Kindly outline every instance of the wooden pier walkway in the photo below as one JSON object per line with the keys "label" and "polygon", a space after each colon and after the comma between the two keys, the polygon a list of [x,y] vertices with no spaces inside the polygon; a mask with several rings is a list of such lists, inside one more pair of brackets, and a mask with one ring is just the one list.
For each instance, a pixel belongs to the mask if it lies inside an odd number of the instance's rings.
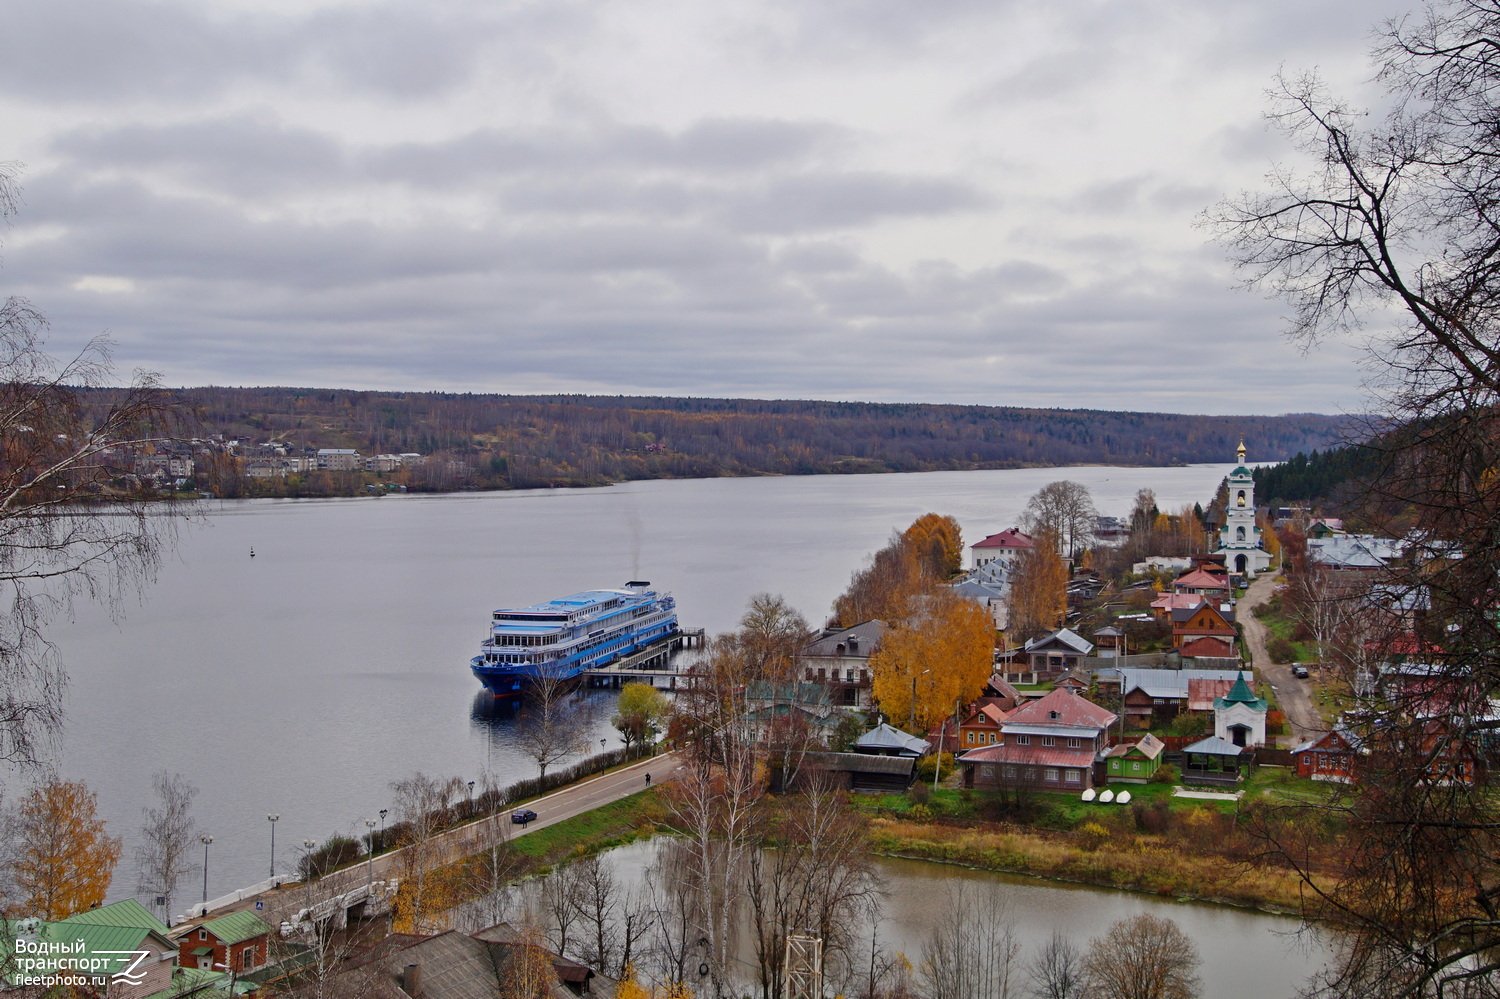
{"label": "wooden pier walkway", "polygon": [[685,629],[672,636],[606,666],[582,671],[585,684],[590,687],[604,687],[617,688],[628,682],[645,682],[659,689],[672,691],[677,689],[684,672],[671,665],[672,653],[685,648],[701,648],[705,640],[705,629]]}

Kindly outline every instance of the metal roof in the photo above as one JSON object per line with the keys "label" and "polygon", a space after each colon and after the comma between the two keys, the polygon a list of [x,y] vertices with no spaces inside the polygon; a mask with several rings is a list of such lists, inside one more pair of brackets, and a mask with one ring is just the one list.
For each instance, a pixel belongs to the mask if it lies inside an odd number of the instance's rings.
{"label": "metal roof", "polygon": [[168,927],[153,915],[140,903],[134,899],[126,899],[94,909],[86,910],[72,915],[61,921],[70,924],[87,924],[113,926],[124,926],[146,928],[164,934],[168,933]]}
{"label": "metal roof", "polygon": [[258,917],[253,911],[246,910],[229,914],[204,923],[200,926],[225,944],[232,944],[270,933],[271,928],[266,922]]}
{"label": "metal roof", "polygon": [[862,749],[892,749],[914,753],[919,756],[925,754],[931,748],[925,740],[896,729],[887,723],[881,722],[876,728],[860,737],[855,743],[856,747]]}
{"label": "metal roof", "polygon": [[1211,736],[1183,748],[1183,753],[1192,753],[1225,756],[1237,756],[1244,752],[1246,747],[1242,747],[1215,736]]}

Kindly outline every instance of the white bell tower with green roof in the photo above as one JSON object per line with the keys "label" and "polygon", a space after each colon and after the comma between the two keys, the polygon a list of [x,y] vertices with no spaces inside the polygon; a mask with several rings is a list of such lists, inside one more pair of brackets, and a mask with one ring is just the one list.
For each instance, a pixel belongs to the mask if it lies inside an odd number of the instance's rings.
{"label": "white bell tower with green roof", "polygon": [[1246,449],[1242,439],[1236,451],[1237,465],[1228,477],[1228,505],[1224,524],[1219,531],[1219,548],[1216,553],[1224,556],[1224,564],[1229,572],[1251,578],[1270,567],[1272,557],[1261,546],[1260,529],[1256,523],[1253,476],[1245,463]]}

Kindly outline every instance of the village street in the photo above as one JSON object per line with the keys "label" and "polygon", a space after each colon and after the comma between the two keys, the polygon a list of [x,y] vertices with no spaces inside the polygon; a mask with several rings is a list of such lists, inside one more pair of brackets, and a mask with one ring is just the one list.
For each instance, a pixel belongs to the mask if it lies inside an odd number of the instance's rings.
{"label": "village street", "polygon": [[1274,664],[1267,650],[1268,629],[1254,616],[1254,610],[1269,600],[1275,588],[1275,575],[1266,572],[1253,581],[1238,605],[1237,620],[1242,624],[1253,667],[1275,690],[1279,704],[1291,728],[1290,738],[1283,737],[1284,748],[1290,748],[1321,734],[1326,728],[1308,694],[1308,681],[1294,678],[1289,664]]}

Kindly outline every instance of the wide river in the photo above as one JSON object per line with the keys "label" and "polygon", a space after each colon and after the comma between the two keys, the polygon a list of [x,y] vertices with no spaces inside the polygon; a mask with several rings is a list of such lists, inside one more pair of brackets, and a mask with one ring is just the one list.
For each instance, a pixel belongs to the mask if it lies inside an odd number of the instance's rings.
{"label": "wide river", "polygon": [[[101,812],[126,847],[110,897],[125,897],[136,888],[132,852],[154,770],[180,771],[200,788],[194,815],[214,839],[209,851],[208,893],[211,898],[267,877],[270,859],[269,813],[275,813],[278,870],[294,861],[293,844],[339,832],[357,836],[390,799],[390,781],[414,771],[479,779],[487,770],[503,783],[535,772],[514,746],[510,722],[476,711],[478,685],[466,667],[485,631],[489,611],[640,578],[676,594],[682,624],[715,632],[732,629],[752,594],[779,592],[817,625],[854,570],[897,529],[928,511],[953,515],[964,528],[966,543],[1013,525],[1033,492],[1062,477],[1086,484],[1101,512],[1126,516],[1138,488],[1152,487],[1163,510],[1210,500],[1229,464],[1170,468],[1093,467],[909,474],[648,481],[597,489],[206,504],[206,524],[187,529],[159,576],[114,624],[101,609],[84,604],[52,631],[70,671],[66,733],[56,753],[60,771],[97,790]],[[603,702],[595,738],[619,745]]]}

